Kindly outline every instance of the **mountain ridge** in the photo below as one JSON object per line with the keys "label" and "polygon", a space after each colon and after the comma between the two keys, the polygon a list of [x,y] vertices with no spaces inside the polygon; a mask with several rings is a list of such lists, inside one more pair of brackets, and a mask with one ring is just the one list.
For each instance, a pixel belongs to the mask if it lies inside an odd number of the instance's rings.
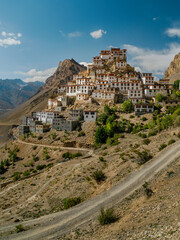
{"label": "mountain ridge", "polygon": [[173,60],[173,62],[172,60],[168,68],[165,72],[164,77],[164,78],[168,79],[166,78],[170,79],[170,82],[173,83],[175,83],[173,82],[180,79],[180,53],[176,54]]}
{"label": "mountain ridge", "polygon": [[27,100],[36,93],[39,89],[41,87],[45,84],[41,82],[27,82],[27,83],[20,79],[0,79],[0,109],[12,109],[16,107],[21,104]]}
{"label": "mountain ridge", "polygon": [[19,124],[21,120],[24,115],[29,115],[31,112],[36,111],[40,111],[46,108],[48,98],[53,95],[54,91],[54,89],[67,84],[67,82],[72,80],[73,79],[73,75],[86,70],[86,67],[83,65],[81,65],[73,59],[65,59],[64,61],[60,61],[56,70],[55,73],[46,80],[44,85],[40,88],[38,92],[25,102],[14,109],[5,114],[3,114],[1,118],[1,122],[6,122],[14,124]]}

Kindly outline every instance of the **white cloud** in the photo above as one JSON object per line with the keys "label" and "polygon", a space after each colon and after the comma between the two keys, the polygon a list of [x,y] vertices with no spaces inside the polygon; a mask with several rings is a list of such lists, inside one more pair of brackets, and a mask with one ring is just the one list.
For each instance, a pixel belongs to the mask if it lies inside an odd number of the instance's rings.
{"label": "white cloud", "polygon": [[83,34],[82,33],[78,31],[73,32],[69,33],[68,32],[68,37],[72,38],[79,37]]}
{"label": "white cloud", "polygon": [[78,63],[87,67],[89,65],[93,63],[83,62]]}
{"label": "white cloud", "polygon": [[67,35],[61,30],[59,30],[59,33],[64,37]]}
{"label": "white cloud", "polygon": [[129,63],[133,66],[139,67],[143,72],[151,72],[154,74],[159,75],[163,75],[163,74],[168,67],[170,63],[173,59],[176,54],[180,52],[180,44],[176,43],[171,43],[167,48],[160,50],[154,50],[142,48],[136,46],[125,44],[123,48],[127,48],[128,52],[128,54],[132,57],[129,61]]}
{"label": "white cloud", "polygon": [[157,17],[153,17],[153,19],[151,20],[155,21],[159,18]]}
{"label": "white cloud", "polygon": [[18,32],[17,37],[22,37],[22,35],[23,34],[19,33]]}
{"label": "white cloud", "polygon": [[21,43],[21,41],[16,38],[18,38],[22,36],[21,32],[20,34],[19,32],[17,35],[14,33],[8,33],[4,31],[2,33],[1,31],[2,38],[0,38],[0,47],[5,47],[5,48],[9,46],[16,45],[20,45]]}
{"label": "white cloud", "polygon": [[45,82],[46,79],[52,75],[53,75],[56,70],[56,67],[54,67],[40,71],[35,70],[37,69],[32,69],[27,72],[25,72],[19,71],[14,73],[25,77],[24,81],[27,82],[33,82],[38,81]]}
{"label": "white cloud", "polygon": [[93,38],[98,39],[102,37],[104,33],[105,34],[108,32],[101,29],[98,30],[94,31],[89,34],[93,37]]}
{"label": "white cloud", "polygon": [[176,37],[174,36],[180,37],[180,28],[171,28],[167,29],[165,33],[170,37]]}
{"label": "white cloud", "polygon": [[21,43],[21,41],[19,40],[14,39],[16,38],[6,38],[4,39],[0,39],[0,47],[5,47],[15,45],[20,45]]}
{"label": "white cloud", "polygon": [[108,48],[119,48],[117,46],[109,45]]}

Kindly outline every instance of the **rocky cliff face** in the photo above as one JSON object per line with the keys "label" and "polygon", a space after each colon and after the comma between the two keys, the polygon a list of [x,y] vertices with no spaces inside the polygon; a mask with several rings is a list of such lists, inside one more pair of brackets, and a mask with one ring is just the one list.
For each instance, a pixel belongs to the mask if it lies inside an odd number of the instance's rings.
{"label": "rocky cliff face", "polygon": [[165,73],[164,78],[166,78],[170,79],[172,83],[176,80],[179,80],[180,78],[180,53],[178,53],[174,58],[172,62],[171,62],[169,67],[168,68]]}
{"label": "rocky cliff face", "polygon": [[45,89],[50,88],[50,89],[58,87],[62,85],[66,85],[68,81],[71,81],[73,77],[74,74],[78,74],[81,71],[85,71],[86,69],[87,68],[82,65],[81,65],[78,63],[73,59],[67,59],[62,62],[60,62],[56,71],[52,76],[47,79],[45,84],[43,88],[41,89]]}
{"label": "rocky cliff face", "polygon": [[40,111],[46,108],[48,99],[54,92],[58,86],[65,85],[67,84],[67,82],[73,79],[73,75],[86,70],[86,67],[83,66],[78,63],[73,59],[67,59],[62,62],[60,62],[56,71],[53,75],[47,79],[43,87],[41,87],[37,94],[36,94],[27,101],[26,102],[22,104],[14,110],[7,113],[6,114],[1,121],[5,121],[11,123],[19,123],[20,121],[24,115],[29,115],[31,112],[36,111]]}

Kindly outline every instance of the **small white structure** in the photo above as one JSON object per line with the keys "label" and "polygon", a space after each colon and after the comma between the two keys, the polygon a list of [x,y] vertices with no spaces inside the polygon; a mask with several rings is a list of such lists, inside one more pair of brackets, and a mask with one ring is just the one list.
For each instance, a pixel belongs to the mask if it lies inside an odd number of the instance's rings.
{"label": "small white structure", "polygon": [[141,76],[142,80],[144,85],[154,85],[154,76],[153,78],[152,73],[142,73]]}
{"label": "small white structure", "polygon": [[136,114],[151,113],[155,112],[154,111],[154,104],[146,103],[141,103],[139,104],[135,104],[134,106],[134,110]]}
{"label": "small white structure", "polygon": [[57,99],[48,99],[48,109],[55,109],[58,104],[58,103]]}
{"label": "small white structure", "polygon": [[52,124],[53,119],[56,118],[60,117],[59,113],[57,112],[36,112],[36,117],[38,120],[39,121],[43,121],[41,122]]}
{"label": "small white structure", "polygon": [[97,56],[95,57],[93,57],[93,65],[96,66],[103,66],[102,59],[101,57]]}
{"label": "small white structure", "polygon": [[128,91],[128,98],[142,98],[143,97],[143,93],[142,89],[131,89],[129,90]]}
{"label": "small white structure", "polygon": [[125,61],[116,61],[116,67],[119,69],[125,69],[127,65],[127,62]]}
{"label": "small white structure", "polygon": [[115,89],[113,90],[94,90],[92,94],[92,97],[95,99],[110,100],[116,101],[117,95],[115,91]]}
{"label": "small white structure", "polygon": [[79,101],[83,101],[81,100],[85,101],[89,100],[89,95],[88,94],[84,94],[78,93],[76,96],[76,100]]}
{"label": "small white structure", "polygon": [[93,122],[96,121],[97,115],[96,111],[88,110],[90,111],[87,110],[85,111],[84,112],[84,121],[89,121]]}
{"label": "small white structure", "polygon": [[100,54],[101,59],[107,60],[111,58],[111,51],[109,50],[102,50]]}

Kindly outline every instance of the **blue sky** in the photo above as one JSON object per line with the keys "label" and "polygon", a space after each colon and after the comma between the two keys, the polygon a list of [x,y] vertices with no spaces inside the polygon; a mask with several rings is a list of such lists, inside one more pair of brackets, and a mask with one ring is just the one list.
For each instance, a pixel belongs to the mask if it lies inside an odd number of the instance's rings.
{"label": "blue sky", "polygon": [[151,72],[157,77],[161,77],[168,66],[174,55],[180,52],[180,2],[176,0],[172,1],[152,0],[131,0],[127,1],[115,0],[90,0],[92,1],[83,0],[0,0],[0,78],[21,78],[27,81],[44,80],[54,72],[59,62],[67,58],[73,58],[79,62],[91,62],[93,56],[98,55],[101,49],[107,49],[111,46],[124,48],[128,48],[128,62],[142,71]]}

